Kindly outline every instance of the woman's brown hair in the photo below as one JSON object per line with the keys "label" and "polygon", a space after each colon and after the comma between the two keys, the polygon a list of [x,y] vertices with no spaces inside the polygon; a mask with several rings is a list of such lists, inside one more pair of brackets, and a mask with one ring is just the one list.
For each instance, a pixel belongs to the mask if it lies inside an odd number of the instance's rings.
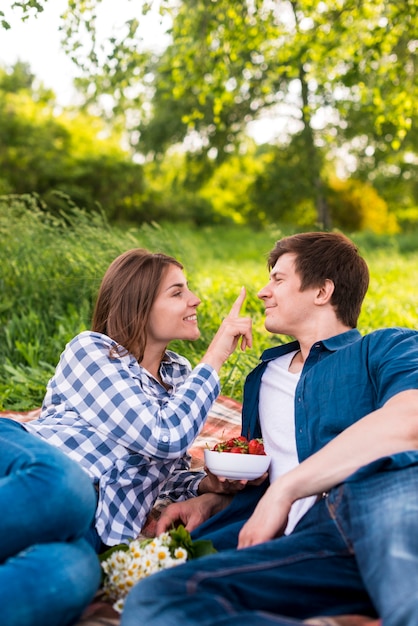
{"label": "woman's brown hair", "polygon": [[169,266],[174,265],[183,270],[183,265],[174,258],[161,253],[152,253],[145,249],[137,248],[125,252],[116,258],[109,266],[101,282],[94,310],[92,324],[92,330],[106,335],[113,339],[117,344],[137,358],[138,362],[142,361],[146,344],[149,315],[162,281]]}

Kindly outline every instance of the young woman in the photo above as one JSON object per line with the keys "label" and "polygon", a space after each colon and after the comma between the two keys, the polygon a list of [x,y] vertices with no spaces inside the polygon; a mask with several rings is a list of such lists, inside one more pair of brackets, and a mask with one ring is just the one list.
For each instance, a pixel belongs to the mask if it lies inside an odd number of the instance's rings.
{"label": "young woman", "polygon": [[92,330],[80,333],[66,346],[54,375],[48,384],[40,418],[24,426],[61,449],[84,468],[91,478],[98,494],[95,526],[89,538],[97,550],[138,537],[157,498],[168,494],[174,501],[210,491],[221,492],[228,488],[213,476],[190,471],[190,458],[187,451],[200,431],[210,409],[220,390],[218,371],[241,339],[241,349],[251,346],[251,319],[238,316],[246,294],[243,289],[212,341],[200,363],[193,370],[186,358],[166,349],[173,339],[196,340],[200,335],[196,312],[201,300],[189,289],[181,264],[175,258],[134,248],[113,260],[102,281],[93,316]]}

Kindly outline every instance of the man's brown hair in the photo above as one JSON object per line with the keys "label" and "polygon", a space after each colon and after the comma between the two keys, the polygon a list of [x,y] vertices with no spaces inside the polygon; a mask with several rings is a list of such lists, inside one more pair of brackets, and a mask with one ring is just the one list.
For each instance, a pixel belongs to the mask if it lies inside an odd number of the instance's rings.
{"label": "man's brown hair", "polygon": [[342,233],[310,232],[289,236],[277,241],[268,258],[268,266],[271,271],[279,257],[287,253],[296,254],[295,269],[301,280],[301,291],[311,287],[321,287],[327,278],[334,283],[334,291],[330,302],[334,307],[338,319],[347,326],[352,328],[356,327],[362,304],[369,285],[369,271],[365,260],[360,256],[357,246]]}

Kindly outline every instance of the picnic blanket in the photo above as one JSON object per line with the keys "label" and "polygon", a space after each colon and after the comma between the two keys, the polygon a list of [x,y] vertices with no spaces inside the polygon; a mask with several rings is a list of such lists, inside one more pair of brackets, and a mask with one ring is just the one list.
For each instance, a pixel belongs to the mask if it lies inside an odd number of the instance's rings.
{"label": "picnic blanket", "polygon": [[[218,441],[231,438],[240,434],[241,426],[241,403],[225,396],[220,396],[214,404],[202,430],[189,451],[192,458],[192,468],[197,469],[202,468],[204,463],[204,450],[208,445],[212,447]],[[120,617],[110,604],[103,599],[100,590],[94,600],[86,610],[76,626],[120,626]],[[307,626],[381,626],[380,621],[361,616],[346,615],[335,617],[315,617],[303,622]],[[25,422],[38,418],[41,409],[35,409],[27,412],[20,412],[12,411],[0,412],[0,417],[7,417],[21,422]],[[152,533],[152,516],[147,529],[147,533]]]}

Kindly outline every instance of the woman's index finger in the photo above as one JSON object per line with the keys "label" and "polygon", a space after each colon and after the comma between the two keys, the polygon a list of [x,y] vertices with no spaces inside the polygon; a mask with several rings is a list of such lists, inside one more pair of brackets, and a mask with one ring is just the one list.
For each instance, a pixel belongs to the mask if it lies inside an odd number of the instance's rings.
{"label": "woman's index finger", "polygon": [[230,311],[229,316],[235,317],[239,316],[246,297],[246,290],[244,286],[241,289],[240,293],[235,301],[232,306]]}

